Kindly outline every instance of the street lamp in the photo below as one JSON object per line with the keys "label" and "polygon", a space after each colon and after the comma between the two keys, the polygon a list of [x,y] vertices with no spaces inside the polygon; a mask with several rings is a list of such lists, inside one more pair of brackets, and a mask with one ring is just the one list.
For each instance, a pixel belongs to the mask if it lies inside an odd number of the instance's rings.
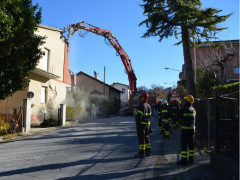
{"label": "street lamp", "polygon": [[181,72],[180,70],[170,68],[166,67],[165,66],[165,70],[172,70],[176,71]]}
{"label": "street lamp", "polygon": [[175,82],[170,83],[164,82],[164,84],[175,84]]}
{"label": "street lamp", "polygon": [[176,87],[175,83],[176,84],[175,82],[170,83],[164,82],[164,84],[172,84],[172,87],[175,88]]}

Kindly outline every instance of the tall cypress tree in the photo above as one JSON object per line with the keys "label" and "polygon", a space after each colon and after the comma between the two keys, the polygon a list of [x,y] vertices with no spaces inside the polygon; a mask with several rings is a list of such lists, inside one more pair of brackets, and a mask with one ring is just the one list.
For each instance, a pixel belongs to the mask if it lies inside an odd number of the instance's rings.
{"label": "tall cypress tree", "polygon": [[196,95],[196,92],[194,83],[192,63],[190,51],[190,45],[195,46],[201,43],[202,40],[209,42],[213,38],[215,38],[217,32],[221,31],[226,28],[217,27],[218,24],[226,20],[231,14],[221,16],[217,14],[222,11],[212,8],[201,9],[201,2],[198,0],[143,0],[144,4],[140,5],[144,8],[143,14],[148,18],[141,22],[138,26],[146,25],[147,30],[142,37],[158,36],[160,43],[163,38],[167,38],[174,35],[178,40],[178,36],[181,35],[181,39],[176,45],[183,44],[183,48],[185,69],[187,84],[187,89],[189,94]]}

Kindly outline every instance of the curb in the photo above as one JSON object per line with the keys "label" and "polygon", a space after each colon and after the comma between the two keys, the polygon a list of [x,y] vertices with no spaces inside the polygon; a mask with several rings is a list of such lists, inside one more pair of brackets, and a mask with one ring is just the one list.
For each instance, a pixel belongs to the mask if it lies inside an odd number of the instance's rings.
{"label": "curb", "polygon": [[0,144],[4,143],[13,142],[17,140],[21,140],[22,139],[36,136],[49,133],[54,132],[58,130],[65,129],[79,125],[79,123],[70,123],[63,126],[52,127],[44,128],[31,128],[30,132],[26,133],[19,133],[11,134],[3,136],[0,136]]}

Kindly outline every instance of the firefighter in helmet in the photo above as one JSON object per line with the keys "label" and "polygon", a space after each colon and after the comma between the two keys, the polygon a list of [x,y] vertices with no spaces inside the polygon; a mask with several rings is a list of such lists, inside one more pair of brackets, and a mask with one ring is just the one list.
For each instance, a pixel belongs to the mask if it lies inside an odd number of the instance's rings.
{"label": "firefighter in helmet", "polygon": [[170,127],[171,115],[171,111],[166,100],[167,99],[163,99],[162,101],[162,105],[161,114],[162,122],[164,134],[164,136],[168,138],[170,135]]}
{"label": "firefighter in helmet", "polygon": [[194,102],[194,97],[191,95],[187,95],[189,96],[184,97],[183,107],[178,111],[177,116],[180,120],[181,128],[181,160],[176,163],[179,165],[184,165],[188,163],[187,159],[189,156],[189,160],[188,158],[190,164],[193,164],[194,158],[194,146],[195,126],[195,120],[196,112],[192,105]]}
{"label": "firefighter in helmet", "polygon": [[151,132],[150,123],[152,111],[151,113],[151,107],[148,103],[148,101],[149,95],[146,93],[142,93],[140,96],[140,104],[137,110],[135,118],[136,124],[137,133],[139,144],[139,151],[137,155],[134,156],[142,158],[146,156],[150,156],[151,152],[151,146],[149,138],[150,130]]}
{"label": "firefighter in helmet", "polygon": [[158,101],[157,105],[158,117],[158,121],[159,119],[158,124],[160,130],[160,134],[163,134],[164,130],[163,132],[164,128],[163,130],[162,119],[161,113],[162,111],[162,101]]}

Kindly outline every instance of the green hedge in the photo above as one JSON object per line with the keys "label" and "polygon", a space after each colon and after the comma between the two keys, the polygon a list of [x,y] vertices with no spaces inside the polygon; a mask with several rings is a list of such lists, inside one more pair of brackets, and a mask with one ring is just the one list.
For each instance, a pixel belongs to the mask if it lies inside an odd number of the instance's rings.
{"label": "green hedge", "polygon": [[239,90],[239,82],[234,82],[236,83],[231,83],[223,85],[215,86],[213,88],[214,91],[218,91],[222,93],[230,93],[235,92]]}
{"label": "green hedge", "polygon": [[40,127],[54,127],[59,125],[59,121],[55,119],[49,118],[51,119],[45,119],[40,125]]}
{"label": "green hedge", "polygon": [[66,120],[68,121],[72,121],[76,120],[81,116],[83,109],[84,108],[76,107],[72,107],[68,106],[67,108],[66,106]]}
{"label": "green hedge", "polygon": [[110,115],[117,114],[119,111],[121,102],[115,98],[111,99],[107,102],[108,112],[107,110],[108,115]]}

